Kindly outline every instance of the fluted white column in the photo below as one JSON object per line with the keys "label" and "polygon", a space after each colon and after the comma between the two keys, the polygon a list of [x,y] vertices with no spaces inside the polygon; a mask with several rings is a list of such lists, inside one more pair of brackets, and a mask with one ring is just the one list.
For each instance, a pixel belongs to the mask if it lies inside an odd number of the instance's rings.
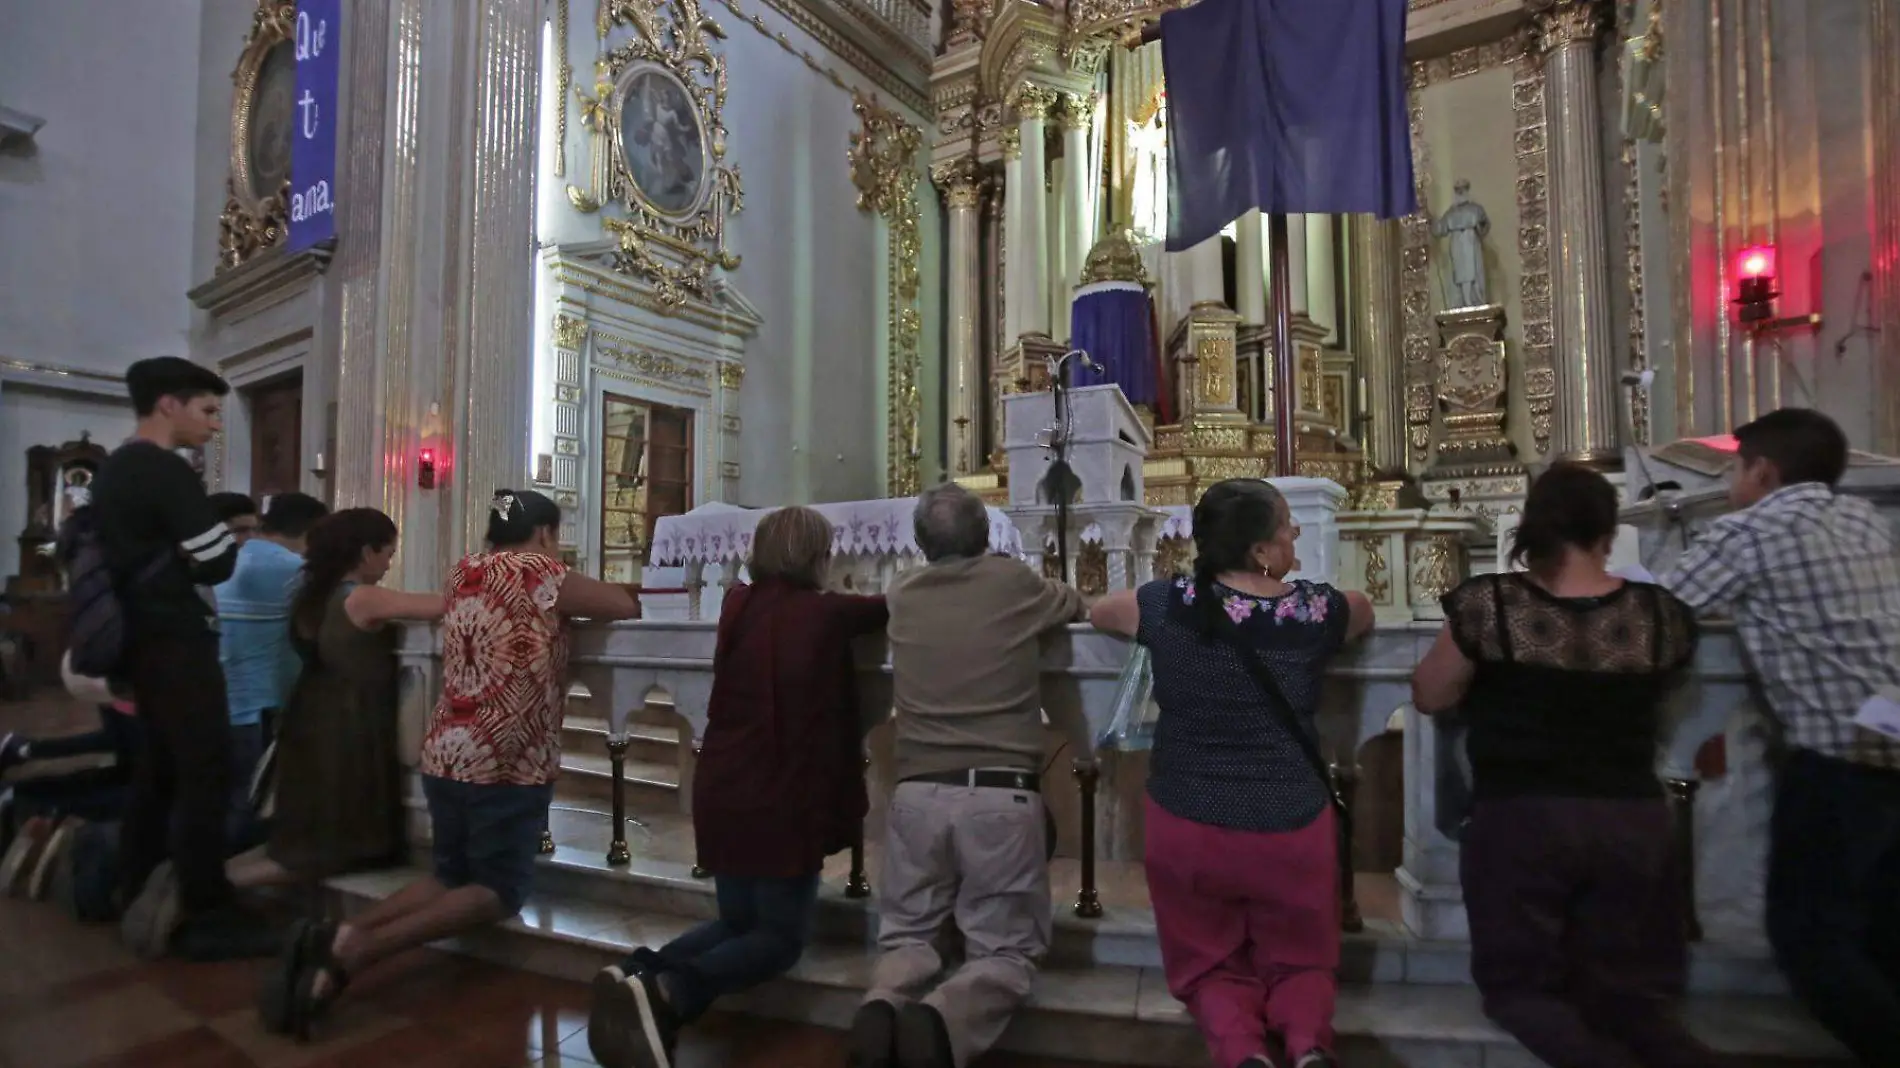
{"label": "fluted white column", "polygon": [[1257,210],[1250,210],[1238,219],[1236,229],[1236,311],[1244,324],[1261,325],[1267,322],[1266,299],[1265,257],[1262,214]]}
{"label": "fluted white column", "polygon": [[1221,238],[1217,235],[1177,255],[1184,258],[1186,266],[1185,275],[1189,289],[1189,307],[1205,304],[1217,304],[1225,306],[1225,287]]}
{"label": "fluted white column", "polygon": [[1025,186],[1019,129],[1012,127],[1002,131],[1001,140],[1004,163],[1003,206],[1004,344],[1012,344],[1024,333],[1025,285],[1023,279],[1029,257],[1025,250],[1024,229],[1025,198],[1021,193]]}
{"label": "fluted white column", "polygon": [[1332,343],[1337,341],[1335,269],[1334,217],[1326,214],[1309,214],[1305,217],[1305,260],[1307,284],[1307,310],[1314,323],[1326,330],[1325,342]]}
{"label": "fluted white column", "polygon": [[945,358],[949,370],[950,464],[952,476],[971,474],[982,466],[982,364],[977,339],[979,261],[977,257],[977,212],[979,188],[973,159],[964,158],[933,168],[933,178],[943,194],[947,211],[947,301],[945,311],[948,325]]}
{"label": "fluted white column", "polygon": [[1061,273],[1061,287],[1065,290],[1078,284],[1083,264],[1097,237],[1090,213],[1090,177],[1088,136],[1092,125],[1095,102],[1092,95],[1067,94],[1062,97],[1058,112],[1064,152],[1063,185],[1064,242]]}
{"label": "fluted white column", "polygon": [[1047,114],[1055,94],[1038,86],[1026,84],[1019,91],[1017,107],[1018,131],[1021,153],[1021,185],[1008,191],[1010,202],[1021,201],[1019,245],[1011,255],[1021,261],[1020,291],[1017,295],[1023,314],[1019,335],[1049,336],[1049,253],[1047,203],[1047,156],[1044,138]]}
{"label": "fluted white column", "polygon": [[1288,247],[1290,315],[1308,315],[1308,282],[1306,269],[1307,245],[1304,216],[1295,215],[1288,218]]}
{"label": "fluted white column", "polygon": [[1618,370],[1610,335],[1603,165],[1594,49],[1605,20],[1603,5],[1596,0],[1533,0],[1544,55],[1551,206],[1551,281],[1554,349],[1563,356],[1555,361],[1558,454],[1584,462],[1611,463],[1619,459]]}
{"label": "fluted white column", "polygon": [[539,5],[510,0],[480,0],[474,32],[472,120],[465,190],[468,224],[460,258],[467,312],[465,342],[456,353],[454,412],[459,448],[446,477],[458,500],[464,549],[481,545],[493,491],[528,481],[535,262],[533,257],[542,10]]}

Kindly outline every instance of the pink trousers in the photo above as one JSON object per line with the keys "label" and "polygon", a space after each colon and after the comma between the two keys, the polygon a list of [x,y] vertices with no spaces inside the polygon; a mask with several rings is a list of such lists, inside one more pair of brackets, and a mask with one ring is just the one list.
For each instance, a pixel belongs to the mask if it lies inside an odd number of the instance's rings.
{"label": "pink trousers", "polygon": [[1174,817],[1149,799],[1146,803],[1145,864],[1168,987],[1196,1020],[1217,1068],[1230,1068],[1266,1051],[1269,1030],[1279,1036],[1293,1059],[1313,1049],[1332,1050],[1340,939],[1336,822],[1330,807],[1305,828],[1280,834],[1229,830]]}

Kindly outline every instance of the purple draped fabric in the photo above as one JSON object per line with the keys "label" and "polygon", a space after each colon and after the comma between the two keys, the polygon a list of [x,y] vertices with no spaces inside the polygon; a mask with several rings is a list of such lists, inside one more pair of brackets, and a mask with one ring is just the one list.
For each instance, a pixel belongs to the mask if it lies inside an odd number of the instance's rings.
{"label": "purple draped fabric", "polygon": [[1071,346],[1085,351],[1103,371],[1103,380],[1119,385],[1131,404],[1146,404],[1159,410],[1159,365],[1147,292],[1137,285],[1129,288],[1102,288],[1076,295],[1071,305]]}
{"label": "purple draped fabric", "polygon": [[1367,213],[1390,218],[1416,211],[1404,75],[1406,0],[1203,0],[1161,15],[1161,35],[1167,102],[1170,252],[1201,243],[1253,207],[1269,213]]}

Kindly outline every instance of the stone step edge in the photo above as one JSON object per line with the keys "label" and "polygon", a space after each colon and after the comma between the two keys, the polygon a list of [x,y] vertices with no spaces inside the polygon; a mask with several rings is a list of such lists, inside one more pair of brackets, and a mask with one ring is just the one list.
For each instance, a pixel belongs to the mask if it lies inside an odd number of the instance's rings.
{"label": "stone step edge", "polygon": [[[605,863],[604,850],[587,850],[571,845],[560,846],[555,854],[539,858],[539,864],[559,870],[564,878],[584,878],[649,885],[662,890],[695,892],[711,900],[715,889],[711,880],[692,877],[690,864],[641,855],[637,829],[628,840],[633,854],[630,863],[614,867]],[[1110,907],[1101,918],[1087,919],[1076,916],[1067,902],[1056,902],[1054,921],[1057,927],[1084,934],[1152,938],[1156,933],[1151,909],[1116,910]],[[1383,946],[1400,946],[1415,951],[1469,953],[1469,941],[1435,940],[1413,936],[1398,924],[1372,919],[1363,932],[1343,934],[1347,942]],[[1690,950],[1696,959],[1770,963],[1772,958],[1767,945],[1698,943]],[[819,907],[869,913],[875,908],[875,885],[872,898],[846,898],[839,879],[827,879],[820,887]]]}
{"label": "stone step edge", "polygon": [[[1111,965],[1042,968],[1036,990],[998,1047],[1013,1053],[1156,1065],[1201,1064],[1200,1040],[1183,1008],[1168,994],[1158,969]],[[1443,1047],[1484,1047],[1482,1066],[1529,1068],[1539,1063],[1485,1017],[1475,988],[1341,983],[1335,1023],[1343,1053],[1366,1041],[1402,1058],[1408,1046],[1437,1065]],[[644,943],[656,947],[681,929],[674,916],[623,911],[624,925],[579,933],[534,925],[518,916],[490,930],[446,942],[447,947],[500,965],[581,982]],[[1843,1051],[1788,1001],[1773,998],[1691,997],[1687,1004],[1691,1029],[1720,1052],[1762,1059],[1762,1064],[1850,1065]],[[721,1006],[735,1011],[842,1028],[865,987],[872,960],[871,947],[818,944],[785,976]],[[416,871],[335,877],[325,885],[346,914],[383,897]],[[1136,1025],[1136,1032],[1117,1028],[1095,1036],[1105,1041],[1077,1045],[1078,1024],[1092,1031],[1103,1025]],[[637,939],[624,932],[644,920],[658,921],[661,937]],[[1132,1010],[1111,1009],[1115,989],[1125,992],[1133,985]],[[540,912],[553,915],[564,903],[544,896]]]}
{"label": "stone step edge", "polygon": [[[630,787],[656,788],[676,791],[680,788],[678,768],[655,762],[625,761],[623,780]],[[587,779],[612,779],[611,758],[605,755],[564,751],[561,760],[561,775]]]}
{"label": "stone step edge", "polygon": [[[626,728],[630,740],[677,746],[680,742],[677,728],[629,721]],[[610,729],[608,720],[603,717],[579,716],[566,716],[561,725],[561,731],[605,739]]]}

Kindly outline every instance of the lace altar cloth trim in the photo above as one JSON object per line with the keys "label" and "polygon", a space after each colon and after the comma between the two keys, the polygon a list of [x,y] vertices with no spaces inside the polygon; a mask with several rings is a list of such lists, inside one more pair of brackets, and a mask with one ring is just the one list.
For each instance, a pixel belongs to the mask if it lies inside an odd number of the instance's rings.
{"label": "lace altar cloth trim", "polygon": [[[662,517],[656,525],[651,556],[653,566],[682,566],[689,563],[719,563],[745,560],[750,554],[754,531],[760,519],[774,509],[750,509],[710,503],[683,515]],[[912,519],[916,498],[831,503],[811,506],[834,525],[833,553],[838,556],[921,555],[914,537]],[[1023,552],[1019,531],[1001,510],[989,508],[990,550],[1019,558]]]}
{"label": "lace altar cloth trim", "polygon": [[[1165,540],[1173,538],[1192,539],[1192,506],[1182,505],[1157,506],[1155,510],[1166,513],[1157,535],[1157,540]],[[1080,536],[1082,544],[1099,544],[1102,539],[1098,524],[1089,523]],[[1054,546],[1054,536],[1050,535],[1047,543]]]}

